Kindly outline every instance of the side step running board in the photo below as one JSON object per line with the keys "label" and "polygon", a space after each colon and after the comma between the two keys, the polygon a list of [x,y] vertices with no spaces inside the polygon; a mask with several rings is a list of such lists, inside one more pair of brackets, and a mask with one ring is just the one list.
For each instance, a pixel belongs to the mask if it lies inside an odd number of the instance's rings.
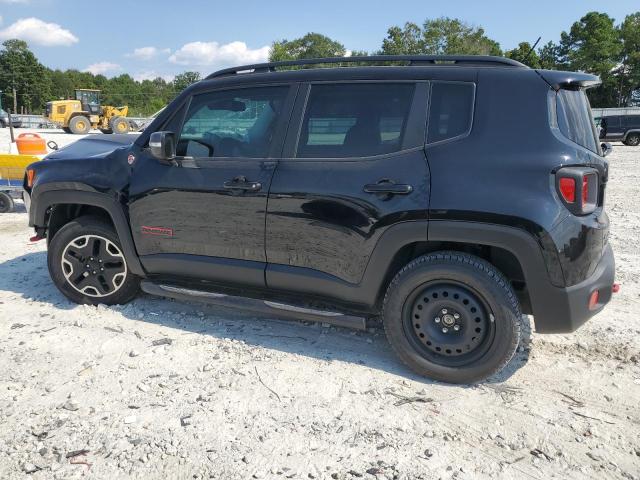
{"label": "side step running board", "polygon": [[197,301],[218,306],[241,309],[259,313],[303,321],[321,322],[343,327],[361,330],[366,330],[366,318],[330,311],[319,310],[270,301],[216,293],[196,290],[170,285],[156,284],[144,279],[141,283],[141,289],[148,294],[165,297],[188,302]]}

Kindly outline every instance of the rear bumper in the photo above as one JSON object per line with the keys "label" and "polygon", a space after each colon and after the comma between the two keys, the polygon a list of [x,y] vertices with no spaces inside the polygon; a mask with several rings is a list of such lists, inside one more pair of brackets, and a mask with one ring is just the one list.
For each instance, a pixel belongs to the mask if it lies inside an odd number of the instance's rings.
{"label": "rear bumper", "polygon": [[[615,261],[611,246],[607,245],[599,262],[590,277],[579,283],[570,287],[562,288],[555,287],[548,289],[543,310],[547,313],[537,320],[534,307],[534,321],[536,325],[536,331],[542,333],[566,333],[574,331],[596,314],[600,312],[611,299],[612,295],[612,288],[615,278]],[[599,299],[594,308],[589,309],[589,298],[595,290],[599,290]]]}

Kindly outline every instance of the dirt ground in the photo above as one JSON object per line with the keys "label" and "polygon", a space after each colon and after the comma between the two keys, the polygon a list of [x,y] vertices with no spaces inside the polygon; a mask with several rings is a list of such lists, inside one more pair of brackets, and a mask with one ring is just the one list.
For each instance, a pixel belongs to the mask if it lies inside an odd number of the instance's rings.
{"label": "dirt ground", "polygon": [[[17,211],[0,217],[0,478],[68,479],[85,478],[198,479],[202,478],[387,479],[511,479],[640,479],[640,149],[617,144],[611,156],[607,202],[621,290],[608,307],[573,335],[545,336],[527,333],[516,357],[508,369],[485,384],[469,387],[442,385],[415,376],[396,359],[380,330],[358,333],[343,329],[271,319],[194,304],[188,304],[142,295],[129,305],[118,307],[72,305],[57,291],[47,275],[45,242],[30,243],[26,212],[21,202]],[[68,142],[79,137],[45,131],[46,137]],[[0,130],[0,152],[6,147],[6,131]]]}

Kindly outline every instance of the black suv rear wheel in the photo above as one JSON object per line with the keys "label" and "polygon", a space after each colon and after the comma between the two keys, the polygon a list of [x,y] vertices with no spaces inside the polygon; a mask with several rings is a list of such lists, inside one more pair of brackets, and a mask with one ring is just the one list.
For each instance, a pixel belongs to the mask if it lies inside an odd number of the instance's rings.
{"label": "black suv rear wheel", "polygon": [[640,133],[629,133],[627,137],[624,142],[627,146],[636,146],[640,145]]}
{"label": "black suv rear wheel", "polygon": [[414,259],[399,272],[392,281],[385,296],[383,308],[383,321],[385,330],[390,343],[403,362],[419,374],[441,381],[453,383],[477,383],[498,372],[511,360],[519,344],[521,325],[521,313],[517,299],[507,279],[489,263],[477,257],[457,252],[437,252]]}
{"label": "black suv rear wheel", "polygon": [[139,279],[132,274],[128,268],[118,237],[112,226],[97,217],[85,216],[76,219],[63,226],[54,236],[48,247],[48,266],[51,277],[60,291],[72,301],[82,304],[119,304],[128,302],[136,296],[139,286]]}

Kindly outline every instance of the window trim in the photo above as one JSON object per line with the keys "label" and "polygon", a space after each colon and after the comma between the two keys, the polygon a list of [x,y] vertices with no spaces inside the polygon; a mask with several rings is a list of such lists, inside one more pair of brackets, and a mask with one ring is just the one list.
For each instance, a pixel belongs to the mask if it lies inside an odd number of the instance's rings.
{"label": "window trim", "polygon": [[[381,159],[412,151],[423,149],[425,145],[405,145],[405,131],[412,121],[416,121],[416,125],[426,125],[425,114],[420,112],[417,102],[426,93],[428,101],[429,85],[430,81],[421,79],[407,79],[391,80],[369,79],[355,80],[338,79],[334,80],[305,82],[301,87],[300,97],[297,101],[290,122],[290,130],[293,123],[298,123],[293,126],[295,133],[291,133],[292,139],[288,134],[281,160],[301,162],[327,162],[364,161]],[[366,156],[336,157],[298,157],[297,153],[304,120],[313,85],[339,85],[362,84],[405,84],[403,83],[414,84],[414,89],[404,127],[401,149],[392,152]]]}
{"label": "window trim", "polygon": [[[426,148],[460,140],[469,136],[473,129],[475,122],[475,117],[477,94],[477,83],[469,81],[457,81],[435,80],[431,82],[429,93],[429,99],[427,111],[427,123],[424,140]],[[428,142],[429,122],[431,115],[431,101],[433,97],[433,85],[438,83],[441,84],[453,84],[472,85],[472,99],[470,113],[470,121],[468,129],[463,133],[456,136],[433,142]]]}
{"label": "window trim", "polygon": [[[201,95],[225,91],[274,87],[288,87],[285,97],[281,124],[278,128],[277,136],[281,137],[283,141],[286,136],[299,86],[299,82],[277,82],[275,83],[243,84],[244,85],[227,85],[215,88],[208,88],[192,93],[175,111],[173,115],[165,121],[160,129],[155,131],[161,131],[168,124],[172,122],[174,117],[179,113],[181,108],[185,106],[176,134],[176,145],[179,142],[188,112],[194,97]],[[264,157],[229,157],[225,156],[203,157],[176,156],[175,159],[179,165],[185,168],[202,168],[219,161],[276,161],[282,156],[282,148],[278,149],[276,147],[278,143],[285,143],[276,141],[269,148],[268,156]]]}

